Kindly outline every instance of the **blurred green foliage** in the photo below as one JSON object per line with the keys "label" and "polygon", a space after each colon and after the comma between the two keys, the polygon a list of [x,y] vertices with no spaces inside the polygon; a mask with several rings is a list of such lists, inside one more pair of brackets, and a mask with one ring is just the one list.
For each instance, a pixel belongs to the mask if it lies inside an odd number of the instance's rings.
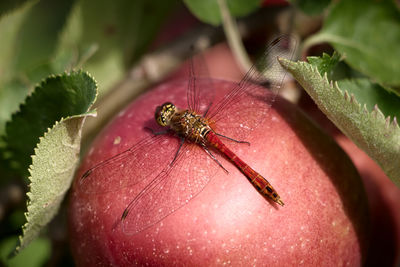
{"label": "blurred green foliage", "polygon": [[9,257],[9,254],[14,250],[16,245],[18,241],[18,237],[9,237],[1,240],[0,243],[0,259],[3,264],[7,266],[19,267],[38,266],[45,266],[46,262],[50,257],[51,249],[51,245],[48,239],[44,238],[39,238],[32,242],[33,243],[18,255],[12,258]]}

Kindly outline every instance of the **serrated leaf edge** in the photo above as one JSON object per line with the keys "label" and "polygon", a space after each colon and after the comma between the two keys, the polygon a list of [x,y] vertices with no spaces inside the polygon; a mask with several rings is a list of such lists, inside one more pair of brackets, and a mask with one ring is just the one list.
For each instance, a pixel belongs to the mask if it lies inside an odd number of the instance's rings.
{"label": "serrated leaf edge", "polygon": [[[34,155],[31,156],[32,160],[32,164],[29,166],[28,170],[30,174],[29,179],[30,182],[29,187],[30,187],[33,181],[31,176],[35,175],[35,164],[37,157],[38,151],[46,138],[50,133],[54,129],[62,124],[75,119],[81,119],[80,126],[77,134],[77,138],[81,138],[82,127],[81,127],[84,121],[87,116],[95,116],[95,112],[88,112],[81,115],[76,115],[62,119],[54,124],[53,127],[47,129],[43,136],[40,137],[38,142],[34,150]],[[22,239],[26,236],[26,232],[29,226],[31,221],[33,220],[30,214],[32,214],[32,201],[35,201],[34,197],[30,189],[27,193],[27,211],[24,213],[26,220],[25,224],[22,226],[23,234],[19,236],[20,245],[16,247],[15,254],[16,254],[29,244],[39,233],[40,229],[29,241],[25,241]],[[68,187],[59,195],[60,203],[64,197],[69,187]],[[33,225],[34,229],[36,227],[42,228],[48,224],[54,216],[52,216],[49,220],[42,225],[37,226]],[[79,156],[76,161],[71,168],[73,168],[72,173],[74,173],[79,161]],[[52,207],[50,205],[42,208],[44,209],[43,213],[49,212],[45,209],[48,207]],[[72,174],[68,182],[71,185],[73,178]],[[54,215],[55,215],[60,207],[58,207],[53,211]],[[79,153],[79,146],[77,150]]]}
{"label": "serrated leaf edge", "polygon": [[[336,82],[329,81],[326,72],[322,77],[317,68],[306,62],[293,62],[286,59],[280,58],[279,61],[284,68],[288,70],[314,100],[318,106],[337,127],[379,164],[391,180],[400,188],[400,130],[396,116],[391,120],[389,115],[387,119],[376,104],[370,113],[364,104],[362,107],[353,94],[349,94],[346,90],[342,90]],[[362,133],[362,124],[358,123],[354,118],[357,114],[353,112],[358,112],[358,115],[364,116],[363,120],[378,125],[382,131],[381,133],[372,133],[368,136]],[[340,114],[345,109],[335,108],[336,103],[334,94],[340,94],[346,102],[350,104],[353,114]],[[384,142],[383,138],[392,138],[392,146],[389,145],[384,148],[380,147]],[[323,82],[322,86],[315,86],[315,84]],[[385,153],[387,148],[391,153]],[[333,95],[329,98],[325,95]],[[341,120],[343,117],[348,121]]]}
{"label": "serrated leaf edge", "polygon": [[[81,69],[77,70],[65,71],[59,74],[51,74],[47,76],[44,78],[34,86],[34,89],[32,93],[25,98],[24,102],[20,103],[17,110],[13,113],[10,119],[7,123],[7,124],[11,122],[18,114],[24,106],[26,106],[27,102],[29,102],[31,98],[33,98],[36,93],[37,89],[40,88],[44,87],[49,81],[50,80],[64,77],[65,76],[69,76],[74,73],[79,74],[85,74],[95,82],[95,86],[98,87],[97,81],[94,78],[90,73]],[[96,91],[96,95],[93,100],[89,105],[90,107],[96,100],[97,96],[97,92]]]}
{"label": "serrated leaf edge", "polygon": [[[97,116],[96,110],[89,110],[96,100],[98,95],[98,91],[96,89],[96,93],[91,103],[88,104],[88,111],[84,113],[65,117],[63,117],[58,121],[56,121],[52,127],[46,129],[48,130],[44,132],[43,136],[39,137],[39,141],[36,145],[34,149],[34,153],[31,157],[32,161],[28,168],[29,174],[30,174],[28,178],[31,183],[27,186],[30,188],[32,181],[32,173],[34,170],[34,160],[36,159],[36,155],[40,145],[42,142],[50,132],[53,129],[62,123],[75,119],[82,119],[81,125],[83,124],[86,117],[91,116]],[[41,87],[48,83],[49,79],[56,78],[61,78],[65,76],[69,76],[73,73],[79,74],[83,73],[93,80],[95,84],[95,88],[98,88],[98,83],[90,73],[86,71],[80,70],[76,70],[66,71],[60,74],[56,75],[52,74],[42,79],[42,81],[37,84],[33,93],[26,98],[24,102],[19,105],[19,109],[12,115],[10,121],[21,111],[21,107],[25,105],[30,97],[32,98],[36,90],[36,88]],[[40,230],[38,230],[36,236],[29,241],[24,244],[22,243],[30,220],[29,213],[31,205],[32,197],[31,189],[26,193],[27,197],[27,211],[23,213],[25,214],[26,221],[22,227],[23,232],[19,237],[19,244],[15,249],[11,256],[15,256],[35,238],[39,234]],[[78,137],[81,138],[82,127],[79,127]],[[41,225],[41,229],[48,224],[47,223],[51,221],[51,219],[43,225]],[[62,195],[62,199],[64,198],[65,194],[68,190],[68,188]],[[73,175],[71,175],[70,185],[73,179]],[[74,167],[74,171],[77,166],[77,162]],[[59,207],[55,210],[58,211]]]}

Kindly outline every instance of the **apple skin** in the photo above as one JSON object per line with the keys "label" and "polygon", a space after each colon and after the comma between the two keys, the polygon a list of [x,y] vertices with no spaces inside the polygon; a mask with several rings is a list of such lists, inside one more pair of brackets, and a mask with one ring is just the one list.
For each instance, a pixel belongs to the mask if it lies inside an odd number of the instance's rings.
{"label": "apple skin", "polygon": [[368,266],[399,266],[400,262],[400,213],[399,209],[400,197],[400,189],[389,179],[378,165],[363,151],[355,145],[352,141],[342,134],[336,134],[335,139],[338,143],[346,152],[353,161],[359,172],[365,185],[369,201],[369,206],[371,221],[371,232],[369,252],[366,261]]}
{"label": "apple skin", "polygon": [[[103,266],[162,265],[193,265],[197,266],[230,264],[234,265],[305,266],[360,266],[365,260],[368,248],[369,230],[368,204],[362,182],[352,162],[334,140],[319,129],[295,106],[279,98],[268,113],[263,123],[246,138],[252,146],[227,143],[240,157],[271,182],[285,203],[285,207],[280,207],[262,197],[239,171],[229,161],[220,161],[230,174],[219,171],[211,180],[204,190],[187,204],[160,222],[134,235],[126,235],[119,226],[113,230],[113,226],[121,217],[123,211],[133,197],[126,188],[110,193],[88,194],[79,189],[79,177],[90,167],[128,148],[149,134],[143,127],[157,128],[153,118],[155,107],[167,101],[174,102],[177,106],[186,107],[185,101],[187,82],[183,80],[172,80],[158,86],[140,97],[124,110],[106,127],[93,144],[76,175],[69,204],[69,229],[72,253],[78,266]],[[214,84],[219,96],[224,95],[231,84],[217,79]],[[163,168],[154,162],[155,170]],[[192,164],[205,164],[200,161]]]}

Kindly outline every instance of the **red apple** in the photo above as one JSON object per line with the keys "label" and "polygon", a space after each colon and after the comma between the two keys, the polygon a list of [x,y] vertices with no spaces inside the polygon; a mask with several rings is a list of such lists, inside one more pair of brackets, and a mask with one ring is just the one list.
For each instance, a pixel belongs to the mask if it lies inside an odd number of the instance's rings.
{"label": "red apple", "polygon": [[[177,106],[185,107],[187,82],[183,80],[173,80],[158,86],[136,100],[115,118],[96,140],[77,173],[71,196],[69,210],[69,226],[72,252],[78,266],[115,265],[119,266],[146,265],[193,265],[197,266],[230,264],[237,265],[297,266],[302,264],[306,266],[360,266],[366,257],[368,242],[368,207],[363,185],[355,168],[347,156],[333,140],[308,120],[298,108],[284,100],[278,99],[268,113],[263,123],[245,138],[251,145],[227,143],[238,155],[273,184],[285,203],[285,207],[278,207],[262,197],[239,171],[228,161],[220,161],[229,173],[219,170],[202,192],[181,208],[158,223],[134,235],[128,235],[119,227],[113,228],[127,205],[133,198],[129,187],[107,193],[89,194],[79,189],[79,178],[88,168],[128,148],[149,134],[145,126],[155,127],[153,120],[155,107],[167,101],[174,102]],[[219,97],[224,95],[233,83],[216,80],[214,84]],[[119,183],[114,180],[108,181],[100,175],[91,180],[95,188],[96,179],[104,179],[106,183]],[[147,166],[159,170],[165,167],[151,161]],[[201,165],[206,163],[194,160],[192,164]],[[241,114],[232,114],[239,120]],[[112,189],[116,185],[104,184]],[[160,153],[160,160],[167,155]]]}

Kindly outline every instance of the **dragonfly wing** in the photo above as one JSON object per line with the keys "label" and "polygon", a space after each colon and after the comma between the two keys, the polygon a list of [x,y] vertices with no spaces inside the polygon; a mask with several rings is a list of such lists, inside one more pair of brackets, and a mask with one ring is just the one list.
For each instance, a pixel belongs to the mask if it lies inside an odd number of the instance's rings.
{"label": "dragonfly wing", "polygon": [[[240,140],[248,135],[248,132],[257,127],[264,119],[269,109],[273,103],[286,75],[286,71],[279,64],[277,57],[293,58],[296,45],[296,41],[292,36],[284,35],[277,38],[267,46],[262,55],[246,74],[241,81],[237,84],[221,99],[211,107],[208,117],[211,121],[214,121],[217,126],[216,131],[222,134],[226,133],[230,137]],[[263,85],[270,89],[267,90]]]}
{"label": "dragonfly wing", "polygon": [[86,194],[99,194],[117,191],[126,187],[146,184],[146,182],[160,172],[160,169],[170,164],[178,150],[179,144],[179,138],[166,134],[164,135],[153,135],[142,140],[130,148],[94,166],[86,171],[81,177],[79,181],[79,186],[78,190]]}
{"label": "dragonfly wing", "polygon": [[[210,77],[208,70],[207,65],[204,58],[201,53],[194,56],[189,60],[189,65],[187,69],[189,79],[188,80],[187,97],[188,109],[194,111],[198,114],[203,115],[207,113],[213,102],[215,93],[215,89],[213,81]],[[207,90],[202,90],[199,88],[203,88],[207,86]]]}
{"label": "dragonfly wing", "polygon": [[133,199],[123,213],[120,223],[123,231],[127,234],[134,234],[143,230],[155,224],[163,219],[186,204],[193,198],[202,191],[209,181],[220,169],[218,166],[199,145],[188,143],[184,143],[179,154],[174,162],[173,166],[168,166],[160,173],[150,181],[146,187]]}

